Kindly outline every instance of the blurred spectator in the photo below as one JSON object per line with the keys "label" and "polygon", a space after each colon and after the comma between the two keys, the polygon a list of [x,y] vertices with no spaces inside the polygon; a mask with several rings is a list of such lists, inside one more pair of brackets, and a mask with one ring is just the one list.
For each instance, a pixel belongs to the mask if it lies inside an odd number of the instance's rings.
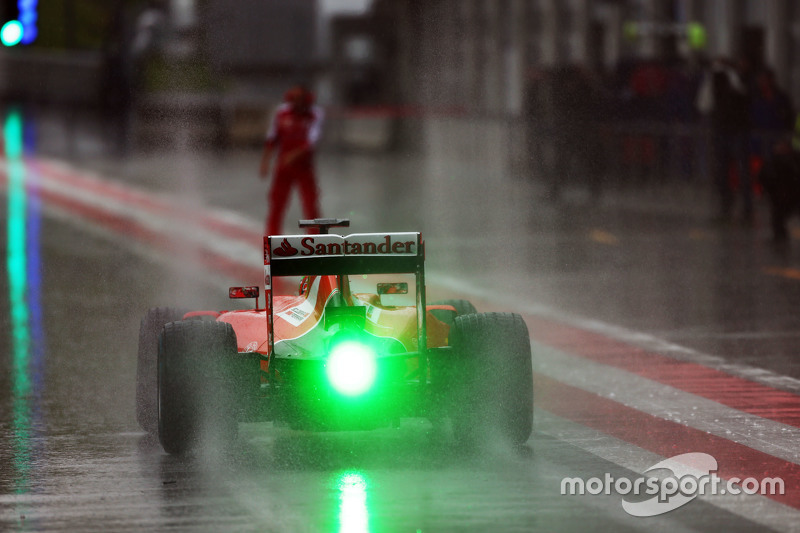
{"label": "blurred spectator", "polygon": [[625,128],[626,134],[623,141],[623,153],[626,164],[637,179],[642,180],[655,174],[655,170],[663,168],[662,162],[665,146],[654,127],[662,125],[665,118],[665,97],[669,79],[669,71],[662,63],[655,61],[644,61],[634,65],[627,80],[626,93],[629,121]]}
{"label": "blurred spectator", "polygon": [[547,72],[542,69],[531,68],[527,73],[525,91],[524,121],[527,169],[531,175],[543,175],[547,173],[548,169],[545,161],[547,157],[546,142],[551,136],[547,127],[548,123],[547,111],[549,107],[548,98],[548,85],[549,81]]}
{"label": "blurred spectator", "polygon": [[760,173],[760,179],[770,201],[772,234],[776,243],[784,243],[788,241],[787,219],[794,213],[800,212],[800,153],[794,149],[789,141],[785,139],[777,142]]}
{"label": "blurred spectator", "polygon": [[290,89],[286,92],[284,103],[278,107],[269,127],[262,155],[259,173],[263,179],[268,175],[273,155],[277,149],[273,180],[268,197],[268,215],[266,229],[268,236],[282,233],[282,222],[292,188],[296,185],[300,188],[304,215],[308,219],[320,218],[317,186],[314,169],[314,151],[321,134],[322,123],[324,116],[322,109],[314,104],[314,95],[304,87],[298,86]]}
{"label": "blurred spectator", "polygon": [[145,8],[137,18],[135,32],[134,40],[132,44],[132,54],[136,57],[144,56],[152,53],[160,48],[164,39],[167,25],[168,18],[162,1],[154,0],[150,0]]}
{"label": "blurred spectator", "polygon": [[144,90],[147,83],[146,75],[148,66],[161,51],[167,32],[168,17],[162,1],[156,0],[149,0],[144,9],[138,16],[135,23],[134,33],[130,47],[131,64],[132,72],[131,80],[134,90],[134,95],[138,95]]}
{"label": "blurred spectator", "polygon": [[130,41],[124,6],[119,0],[115,5],[111,15],[103,48],[102,88],[101,93],[103,109],[110,115],[114,115],[127,111],[130,104],[131,95],[130,68]]}
{"label": "blurred spectator", "polygon": [[121,0],[117,0],[114,5],[103,47],[103,65],[101,73],[101,110],[105,115],[109,138],[113,140],[113,144],[118,153],[123,153],[127,148],[127,141],[130,133],[131,121],[130,111],[133,97],[133,78],[130,45],[131,45],[130,26],[124,4]]}
{"label": "blurred spectator", "polygon": [[605,107],[601,85],[595,74],[587,69],[579,66],[565,66],[557,69],[552,75],[552,106],[551,129],[555,146],[555,155],[554,168],[550,178],[549,195],[551,199],[559,199],[564,182],[574,183],[582,176],[588,185],[591,193],[595,195],[599,193],[602,177],[601,140],[598,134],[598,127],[605,116]]}
{"label": "blurred spectator", "polygon": [[664,153],[661,158],[663,165],[662,171],[676,170],[683,179],[689,179],[696,169],[698,159],[704,148],[696,142],[697,128],[699,116],[694,104],[702,72],[693,63],[676,61],[671,68],[664,96],[664,123],[667,127],[665,137],[662,143],[665,148]]}
{"label": "blurred spectator", "polygon": [[787,94],[778,87],[774,73],[771,69],[764,69],[756,76],[751,104],[751,118],[753,129],[752,149],[754,154],[765,160],[770,156],[773,146],[787,134],[792,129],[794,117],[791,101]]}
{"label": "blurred spectator", "polygon": [[734,201],[734,188],[731,171],[735,170],[738,181],[737,185],[743,202],[742,211],[743,220],[749,224],[753,219],[753,196],[749,165],[750,102],[747,79],[747,64],[743,61],[734,63],[725,59],[716,59],[706,74],[698,92],[697,105],[699,110],[710,117],[714,151],[713,178],[719,197],[719,221],[731,221]]}

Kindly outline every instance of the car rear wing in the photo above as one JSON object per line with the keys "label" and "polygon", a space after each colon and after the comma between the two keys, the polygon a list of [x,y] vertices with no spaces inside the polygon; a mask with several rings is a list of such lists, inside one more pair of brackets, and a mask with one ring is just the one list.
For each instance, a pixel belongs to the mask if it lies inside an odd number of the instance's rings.
{"label": "car rear wing", "polygon": [[413,273],[424,267],[424,244],[419,233],[405,232],[407,233],[374,233],[343,236],[333,234],[315,235],[286,235],[265,237],[265,262],[271,276],[335,275],[391,273]]}
{"label": "car rear wing", "polygon": [[273,235],[264,237],[265,290],[267,298],[267,314],[270,349],[274,348],[272,306],[272,278],[284,276],[384,274],[414,273],[416,281],[416,301],[420,352],[426,351],[426,315],[425,311],[424,242],[419,232],[403,232],[399,233],[376,233],[354,234],[344,236],[333,234],[301,235]]}

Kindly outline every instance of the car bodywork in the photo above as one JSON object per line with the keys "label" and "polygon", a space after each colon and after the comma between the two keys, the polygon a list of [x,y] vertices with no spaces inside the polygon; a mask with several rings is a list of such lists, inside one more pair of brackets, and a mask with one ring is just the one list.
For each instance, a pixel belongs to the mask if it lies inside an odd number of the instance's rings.
{"label": "car bodywork", "polygon": [[[264,237],[264,307],[259,307],[259,287],[232,287],[230,298],[255,298],[255,308],[248,310],[187,312],[180,321],[167,322],[160,331],[156,359],[157,424],[159,437],[167,452],[183,452],[194,442],[204,419],[213,419],[229,433],[235,433],[236,420],[275,421],[297,429],[326,430],[369,429],[411,417],[464,419],[460,433],[467,435],[480,418],[463,418],[463,405],[480,387],[471,379],[482,354],[471,354],[467,344],[478,345],[495,334],[487,363],[506,341],[496,333],[507,330],[519,339],[515,367],[497,376],[522,374],[530,383],[530,350],[526,329],[518,316],[477,315],[469,302],[448,301],[432,305],[427,304],[424,267],[425,247],[420,232],[329,234],[328,227],[348,225],[344,220],[324,219],[300,223],[321,233]],[[532,385],[521,380],[522,397],[511,406],[523,414],[522,427],[512,440],[525,442],[531,430]],[[476,317],[478,325],[459,325],[459,313]],[[452,327],[463,340],[460,347],[452,345]],[[299,289],[291,295],[286,281],[293,278]],[[507,399],[493,402],[510,413]]]}
{"label": "car bodywork", "polygon": [[[424,276],[424,245],[419,233],[381,233],[377,234],[272,236],[265,239],[265,267],[266,309],[222,312],[216,319],[231,324],[236,331],[238,352],[257,354],[261,378],[260,395],[263,406],[259,411],[268,418],[284,421],[295,427],[309,426],[321,429],[343,429],[374,426],[402,416],[418,416],[426,414],[423,389],[428,382],[429,359],[447,347],[448,325],[434,316],[433,311],[456,312],[450,305],[425,305]],[[357,394],[331,387],[330,356],[336,344],[357,343],[370,347],[376,362],[371,384]],[[277,295],[273,289],[283,276],[303,276],[299,295]],[[361,372],[356,368],[344,368],[341,372]]]}

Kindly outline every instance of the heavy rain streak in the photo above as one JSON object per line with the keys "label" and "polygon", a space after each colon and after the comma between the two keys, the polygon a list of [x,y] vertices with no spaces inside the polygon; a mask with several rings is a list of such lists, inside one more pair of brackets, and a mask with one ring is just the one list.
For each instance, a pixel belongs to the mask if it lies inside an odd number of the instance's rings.
{"label": "heavy rain streak", "polygon": [[10,0],[0,2],[0,425],[0,531],[278,531],[282,532],[599,531],[796,531],[800,513],[800,242],[800,138],[798,64],[800,6],[789,0],[580,0],[240,0]]}

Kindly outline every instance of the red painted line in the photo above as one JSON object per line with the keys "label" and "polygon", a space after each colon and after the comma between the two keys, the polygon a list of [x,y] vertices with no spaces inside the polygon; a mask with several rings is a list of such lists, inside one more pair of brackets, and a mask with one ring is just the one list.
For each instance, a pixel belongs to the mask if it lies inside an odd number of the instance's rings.
{"label": "red painted line", "polygon": [[640,376],[713,401],[740,411],[796,427],[800,427],[800,396],[710,368],[697,363],[678,360],[642,349],[602,335],[550,320],[532,316],[524,316],[532,338],[537,341],[602,364],[618,368]]}
{"label": "red painted line", "polygon": [[38,194],[47,204],[60,208],[127,238],[131,238],[165,252],[169,252],[190,264],[199,264],[208,269],[242,281],[244,285],[260,283],[263,278],[263,269],[243,264],[175,238],[167,237],[134,221],[96,207],[86,205],[76,200],[42,189]]}
{"label": "red painted line", "polygon": [[575,387],[570,386],[537,373],[534,377],[535,405],[553,414],[599,431],[664,457],[671,457],[682,453],[703,452],[712,455],[718,462],[718,477],[729,480],[734,477],[741,479],[754,478],[760,481],[765,478],[781,478],[785,484],[785,494],[763,496],[800,510],[800,465],[783,460],[732,441],[674,422],[661,419]]}
{"label": "red painted line", "polygon": [[[120,236],[140,242],[163,252],[167,252],[188,263],[199,264],[211,272],[219,273],[240,281],[242,285],[254,285],[263,283],[263,267],[241,263],[177,238],[172,238],[150,229],[134,220],[100,208],[85,204],[75,199],[41,188],[40,184],[28,181],[28,185],[31,191],[47,203],[93,223]],[[287,280],[276,280],[272,283],[276,289],[289,293],[293,290]],[[5,172],[0,172],[0,185],[7,185],[8,177]],[[259,241],[263,243],[263,236],[259,235]],[[141,192],[132,194],[144,196]]]}
{"label": "red painted line", "polygon": [[46,162],[34,159],[26,161],[26,165],[30,168],[60,182],[92,193],[119,201],[125,204],[138,207],[147,212],[169,216],[193,223],[224,236],[246,242],[260,243],[263,237],[260,232],[255,232],[179,205],[175,205],[150,195],[125,186],[89,178],[78,172],[64,170]]}

